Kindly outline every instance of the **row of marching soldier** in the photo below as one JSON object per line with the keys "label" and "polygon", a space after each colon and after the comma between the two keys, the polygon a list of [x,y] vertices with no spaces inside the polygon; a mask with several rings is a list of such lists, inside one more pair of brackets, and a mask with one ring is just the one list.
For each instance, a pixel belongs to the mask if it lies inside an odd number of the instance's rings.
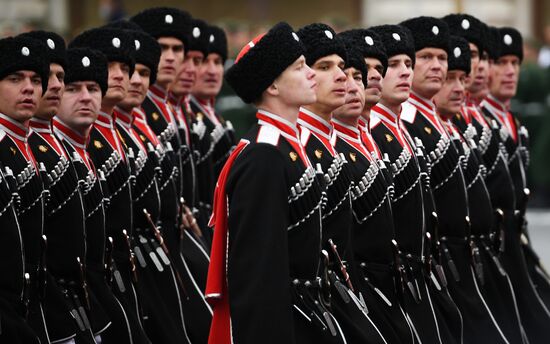
{"label": "row of marching soldier", "polygon": [[34,31],[0,40],[0,274],[0,343],[411,343],[545,343],[550,334],[550,279],[531,245],[525,214],[529,194],[525,174],[529,164],[528,133],[508,107],[515,94],[523,55],[521,34],[513,28],[493,28],[468,14],[451,14],[443,18],[417,17],[398,23],[338,32],[319,22],[295,30],[283,21],[245,45],[224,77],[243,102],[255,105],[257,122],[238,143],[231,125],[214,108],[222,84],[228,47],[224,31],[175,8],[148,8],[130,18],[80,33],[67,44],[54,32]]}

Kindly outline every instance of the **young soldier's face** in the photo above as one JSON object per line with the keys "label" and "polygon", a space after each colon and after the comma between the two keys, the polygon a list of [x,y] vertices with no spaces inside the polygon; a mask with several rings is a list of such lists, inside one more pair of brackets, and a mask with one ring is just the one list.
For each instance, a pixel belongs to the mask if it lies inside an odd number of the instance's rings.
{"label": "young soldier's face", "polygon": [[341,118],[359,118],[362,114],[365,103],[365,94],[362,73],[358,70],[352,67],[344,71],[347,77],[346,86],[346,90],[345,104],[334,110],[334,116]]}
{"label": "young soldier's face", "polygon": [[445,50],[437,48],[425,48],[416,52],[416,60],[414,68],[414,75],[412,89],[420,95],[428,99],[432,98],[441,88],[445,80],[447,69],[447,53]]}
{"label": "young soldier's face", "polygon": [[444,84],[440,91],[432,98],[435,103],[438,111],[443,117],[450,117],[456,114],[461,110],[465,97],[465,85],[466,75],[465,71],[455,70],[447,72],[447,76]]}
{"label": "young soldier's face", "polygon": [[197,73],[200,66],[204,58],[204,53],[197,51],[189,51],[185,56],[183,63],[179,67],[174,83],[171,85],[170,90],[173,93],[178,96],[182,96],[190,94],[195,83],[197,78]]}
{"label": "young soldier's face", "polygon": [[124,63],[115,61],[111,61],[108,65],[108,89],[106,94],[103,100],[104,104],[111,105],[115,105],[122,101],[126,97],[128,88],[129,78],[129,71],[130,69],[128,65]]}
{"label": "young soldier's face", "polygon": [[470,52],[471,58],[471,70],[470,74],[466,77],[466,88],[469,89],[475,80],[476,78],[477,67],[481,58],[480,53],[478,48],[475,44],[471,43],[469,43]]}
{"label": "young soldier's face", "polygon": [[151,73],[149,68],[142,64],[136,64],[134,72],[132,76],[129,81],[127,96],[118,104],[121,108],[127,111],[131,111],[135,107],[140,106],[143,101],[146,97],[147,91],[150,85],[150,77]]}
{"label": "young soldier's face", "polygon": [[490,69],[490,78],[489,85],[490,93],[498,99],[503,101],[508,100],[514,97],[516,93],[520,67],[520,60],[517,56],[511,55],[506,55],[501,57],[493,63]]}
{"label": "young soldier's face", "polygon": [[398,105],[407,100],[410,94],[413,75],[412,59],[408,56],[404,54],[400,54],[389,58],[388,61],[388,66],[383,82],[384,87],[382,89],[381,101],[388,105]]}
{"label": "young soldier's face", "polygon": [[315,72],[315,80],[317,84],[316,92],[317,96],[317,104],[327,112],[332,112],[332,111],[345,103],[346,91],[346,75],[343,70],[345,62],[339,55],[333,54],[318,59],[311,67]]}
{"label": "young soldier's face", "polygon": [[17,71],[0,80],[0,112],[21,123],[23,123],[30,119],[36,112],[42,93],[42,87],[41,78],[36,72],[30,71]]}
{"label": "young soldier's face", "polygon": [[97,119],[101,104],[102,96],[100,87],[95,81],[80,81],[71,83],[66,85],[64,94],[57,115],[60,119],[73,129],[79,132],[85,132]]}
{"label": "young soldier's face", "polygon": [[378,103],[381,97],[382,93],[382,83],[384,67],[379,59],[367,57],[365,60],[366,66],[367,64],[368,73],[365,92],[365,101],[366,105],[373,106]]}
{"label": "young soldier's face", "polygon": [[51,63],[47,90],[42,97],[39,103],[35,116],[44,119],[51,119],[57,113],[63,94],[65,85],[64,84],[64,79],[65,73],[63,67],[56,63]]}
{"label": "young soldier's face", "polygon": [[285,69],[281,75],[277,78],[269,88],[269,93],[276,94],[281,101],[291,107],[298,107],[311,104],[316,102],[316,91],[315,72],[306,64],[304,56],[300,56],[295,62]]}
{"label": "young soldier's face", "polygon": [[198,69],[197,80],[193,89],[192,93],[200,98],[209,99],[217,96],[221,89],[223,80],[224,68],[222,57],[216,53],[211,53],[206,58]]}
{"label": "young soldier's face", "polygon": [[161,55],[158,67],[157,78],[156,83],[164,88],[168,88],[169,85],[174,82],[178,70],[184,59],[184,47],[181,40],[171,37],[161,37],[157,40],[161,48]]}

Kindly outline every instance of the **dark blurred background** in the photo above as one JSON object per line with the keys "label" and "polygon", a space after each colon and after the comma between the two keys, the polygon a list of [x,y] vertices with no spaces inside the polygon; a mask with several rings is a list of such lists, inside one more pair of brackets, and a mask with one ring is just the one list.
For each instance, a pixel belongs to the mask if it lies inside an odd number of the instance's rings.
{"label": "dark blurred background", "polygon": [[[550,207],[550,0],[323,0],[234,0],[230,1],[210,0],[43,0],[0,0],[0,36],[7,36],[37,28],[53,30],[69,39],[85,29],[132,15],[143,9],[153,6],[171,6],[185,9],[194,16],[222,26],[227,31],[230,48],[230,56],[234,57],[244,44],[271,25],[283,19],[296,28],[315,21],[322,21],[331,25],[338,31],[355,27],[364,27],[386,23],[396,23],[409,17],[421,15],[442,16],[449,13],[460,12],[470,13],[492,25],[507,25],[517,27],[525,37],[525,58],[522,68],[518,94],[513,104],[513,109],[530,131],[531,165],[528,175],[533,196],[530,205],[534,207]],[[243,134],[254,120],[254,110],[244,104],[225,86],[217,104],[218,109],[233,123],[239,134]],[[229,59],[228,66],[233,62]]]}

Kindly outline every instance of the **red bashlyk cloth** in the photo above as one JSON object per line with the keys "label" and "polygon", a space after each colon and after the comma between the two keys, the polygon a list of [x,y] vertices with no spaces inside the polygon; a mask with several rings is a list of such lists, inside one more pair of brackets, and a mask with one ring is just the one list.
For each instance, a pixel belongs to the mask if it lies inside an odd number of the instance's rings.
{"label": "red bashlyk cloth", "polygon": [[228,227],[228,201],[226,193],[226,184],[229,173],[234,162],[242,150],[248,145],[249,141],[245,140],[241,140],[229,157],[226,163],[220,173],[215,189],[213,205],[214,210],[209,223],[210,227],[214,226],[214,234],[212,244],[205,294],[207,300],[213,309],[213,316],[209,336],[209,344],[232,344],[230,309],[227,280],[227,270],[228,238],[229,234]]}

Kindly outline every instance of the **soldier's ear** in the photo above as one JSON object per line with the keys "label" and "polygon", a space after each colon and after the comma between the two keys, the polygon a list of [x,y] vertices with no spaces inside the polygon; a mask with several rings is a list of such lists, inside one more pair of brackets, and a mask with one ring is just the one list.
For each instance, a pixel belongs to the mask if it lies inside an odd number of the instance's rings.
{"label": "soldier's ear", "polygon": [[279,95],[279,90],[276,84],[274,83],[270,85],[266,90],[267,93],[273,96],[275,96]]}

